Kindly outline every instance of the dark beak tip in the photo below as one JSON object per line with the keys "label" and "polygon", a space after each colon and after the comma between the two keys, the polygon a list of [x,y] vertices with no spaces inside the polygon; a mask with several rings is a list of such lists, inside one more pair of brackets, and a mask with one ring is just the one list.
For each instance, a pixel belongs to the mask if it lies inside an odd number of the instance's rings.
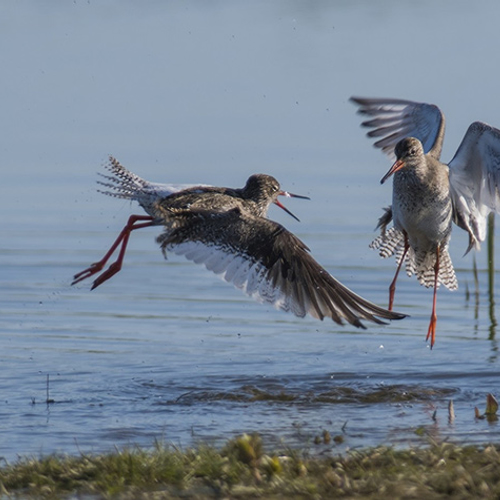
{"label": "dark beak tip", "polygon": [[289,197],[295,198],[302,199],[310,200],[311,198],[307,196],[294,194],[292,193],[287,193]]}
{"label": "dark beak tip", "polygon": [[308,196],[292,194],[291,196],[295,198],[310,200],[311,198]]}

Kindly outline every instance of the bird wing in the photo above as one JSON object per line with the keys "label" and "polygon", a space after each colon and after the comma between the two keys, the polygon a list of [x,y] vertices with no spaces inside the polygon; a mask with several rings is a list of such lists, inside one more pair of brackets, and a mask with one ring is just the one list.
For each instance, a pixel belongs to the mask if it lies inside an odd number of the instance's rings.
{"label": "bird wing", "polygon": [[109,189],[107,190],[98,190],[102,193],[114,197],[138,201],[147,211],[156,200],[167,197],[174,193],[190,188],[197,187],[207,187],[206,185],[200,184],[171,184],[153,183],[142,178],[127,169],[122,165],[114,157],[110,156],[105,168],[113,175],[98,174],[105,180],[97,183]]}
{"label": "bird wing", "polygon": [[402,319],[405,315],[388,311],[360,297],[339,282],[315,261],[304,243],[278,223],[251,214],[238,208],[221,212],[194,210],[176,211],[173,215],[174,220],[157,240],[164,252],[170,250],[206,267],[260,302],[267,302],[282,310],[289,311],[300,317],[310,314],[319,320],[328,317],[341,325],[344,320],[356,326],[364,328],[361,319],[383,323],[377,316],[386,319]]}
{"label": "bird wing", "polygon": [[500,212],[500,130],[482,122],[474,122],[469,127],[454,157],[449,164],[450,174],[450,188],[454,209],[455,222],[470,233],[470,244],[467,252],[473,247],[479,248],[479,242],[484,241],[486,233],[486,216],[493,211]]}
{"label": "bird wing", "polygon": [[407,137],[415,137],[421,141],[425,152],[439,159],[441,153],[444,136],[445,121],[444,116],[438,107],[432,104],[422,103],[407,100],[387,98],[374,98],[353,97],[349,99],[359,106],[358,113],[369,116],[368,120],[362,122],[362,126],[372,129],[366,135],[371,138],[377,138],[374,146],[380,149],[395,161],[394,148],[399,141]]}

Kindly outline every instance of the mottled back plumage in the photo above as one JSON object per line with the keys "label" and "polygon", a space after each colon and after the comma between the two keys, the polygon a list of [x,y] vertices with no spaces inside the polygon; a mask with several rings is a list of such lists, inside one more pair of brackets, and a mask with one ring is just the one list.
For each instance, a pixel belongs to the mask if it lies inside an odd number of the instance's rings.
{"label": "mottled back plumage", "polygon": [[224,188],[205,186],[193,186],[174,191],[170,185],[150,183],[130,172],[111,157],[108,168],[113,175],[105,177],[107,182],[99,182],[109,189],[103,193],[120,198],[137,200],[149,216],[131,216],[129,222],[103,259],[75,276],[76,283],[100,271],[113,252],[121,245],[119,259],[94,281],[93,288],[98,286],[120,270],[130,232],[137,228],[158,225],[164,226],[164,231],[157,239],[165,256],[168,250],[204,266],[256,299],[301,317],[309,314],[320,319],[327,317],[340,324],[346,321],[354,326],[364,328],[361,319],[383,324],[382,319],[401,319],[405,315],[384,309],[362,298],[340,283],[314,260],[305,244],[281,225],[266,218],[269,206],[274,203],[292,215],[278,200],[279,196],[301,197],[281,190],[278,180],[266,174],[251,175],[243,188]]}

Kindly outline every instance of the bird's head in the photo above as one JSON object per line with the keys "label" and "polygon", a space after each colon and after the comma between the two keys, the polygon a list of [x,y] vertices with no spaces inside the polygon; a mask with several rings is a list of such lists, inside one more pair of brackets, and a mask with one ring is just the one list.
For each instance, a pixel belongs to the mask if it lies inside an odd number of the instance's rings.
{"label": "bird's head", "polygon": [[396,161],[380,181],[382,185],[392,174],[406,167],[411,165],[425,155],[421,141],[413,137],[410,137],[403,139],[396,144],[395,149]]}
{"label": "bird's head", "polygon": [[257,204],[261,216],[265,216],[271,203],[275,204],[286,212],[298,221],[300,220],[280,202],[278,198],[280,196],[292,197],[304,199],[309,199],[308,197],[294,194],[282,190],[278,181],[272,176],[264,174],[255,174],[250,176],[243,190],[244,197],[253,201]]}

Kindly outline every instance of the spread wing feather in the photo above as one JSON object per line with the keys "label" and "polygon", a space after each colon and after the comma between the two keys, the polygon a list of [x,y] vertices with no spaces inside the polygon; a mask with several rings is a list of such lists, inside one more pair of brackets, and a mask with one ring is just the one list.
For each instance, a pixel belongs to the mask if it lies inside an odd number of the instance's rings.
{"label": "spread wing feather", "polygon": [[351,97],[351,101],[359,106],[358,113],[371,117],[362,123],[362,126],[372,129],[367,134],[369,138],[382,137],[373,145],[381,149],[394,161],[394,147],[399,141],[407,137],[415,137],[423,143],[425,153],[429,153],[438,159],[441,153],[445,123],[444,116],[438,107],[434,105],[406,100],[389,98],[375,98]]}
{"label": "spread wing feather", "polygon": [[136,200],[145,210],[149,215],[156,216],[154,206],[158,199],[164,198],[174,193],[197,186],[204,187],[208,187],[205,185],[175,184],[166,184],[150,182],[140,177],[127,169],[117,160],[111,155],[105,167],[112,175],[99,174],[103,180],[97,182],[108,190],[98,190],[102,193],[117,198]]}
{"label": "spread wing feather", "polygon": [[304,243],[278,223],[242,211],[237,208],[224,212],[196,210],[176,211],[172,224],[157,238],[163,252],[172,251],[206,267],[260,302],[267,302],[282,310],[289,311],[300,317],[308,314],[320,319],[327,317],[340,324],[344,321],[364,329],[361,319],[383,324],[382,319],[400,319],[405,315],[386,310],[362,298],[340,283],[315,261]]}
{"label": "spread wing feather", "polygon": [[474,122],[470,126],[449,166],[450,170],[450,187],[454,208],[455,222],[470,233],[470,244],[467,252],[473,247],[479,248],[479,242],[484,241],[486,233],[486,217],[491,211],[500,212],[500,130],[481,122]]}

